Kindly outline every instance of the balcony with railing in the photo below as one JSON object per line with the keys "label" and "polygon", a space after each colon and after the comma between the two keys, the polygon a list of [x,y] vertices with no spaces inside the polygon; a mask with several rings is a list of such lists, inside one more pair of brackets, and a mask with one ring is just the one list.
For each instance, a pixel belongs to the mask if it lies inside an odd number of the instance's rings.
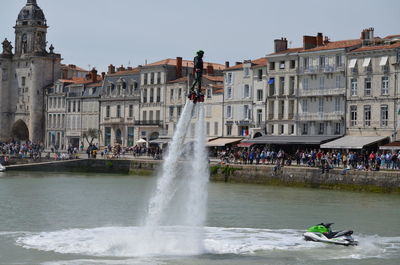
{"label": "balcony with railing", "polygon": [[140,120],[142,121],[137,121],[136,120],[135,125],[150,126],[162,126],[163,122],[160,120]]}
{"label": "balcony with railing", "polygon": [[321,112],[312,113],[308,112],[298,114],[298,119],[301,121],[330,121],[343,120],[345,115],[344,111],[337,111],[335,112],[331,112],[327,113]]}
{"label": "balcony with railing", "polygon": [[327,73],[340,72],[345,70],[345,69],[344,65],[318,65],[316,66],[312,66],[304,67],[304,66],[299,68],[298,71],[299,74],[308,74]]}
{"label": "balcony with railing", "polygon": [[105,117],[104,120],[103,124],[117,124],[124,123],[124,118],[122,117]]}
{"label": "balcony with railing", "polygon": [[298,93],[299,93],[299,97],[318,96],[330,96],[341,95],[345,95],[346,91],[346,89],[344,88],[330,87],[326,87],[324,88],[320,88],[304,89],[300,89]]}

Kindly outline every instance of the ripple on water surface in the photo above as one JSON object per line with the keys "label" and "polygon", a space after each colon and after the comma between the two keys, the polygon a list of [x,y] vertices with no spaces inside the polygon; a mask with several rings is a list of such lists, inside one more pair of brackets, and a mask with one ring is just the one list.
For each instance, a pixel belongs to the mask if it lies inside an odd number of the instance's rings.
{"label": "ripple on water surface", "polygon": [[400,258],[400,237],[383,237],[367,235],[354,235],[359,242],[359,246],[353,247],[346,247],[313,242],[307,242],[302,239],[302,231],[288,229],[272,230],[268,229],[204,227],[204,245],[201,251],[191,249],[186,234],[194,231],[190,228],[184,227],[164,227],[153,229],[142,227],[103,227],[90,229],[76,229],[37,233],[27,233],[17,238],[16,244],[25,248],[46,251],[51,251],[66,254],[78,254],[99,257],[137,257],[178,256],[208,254],[263,255],[269,256],[284,252],[291,252],[304,258],[327,260],[328,259],[356,259],[379,258]]}

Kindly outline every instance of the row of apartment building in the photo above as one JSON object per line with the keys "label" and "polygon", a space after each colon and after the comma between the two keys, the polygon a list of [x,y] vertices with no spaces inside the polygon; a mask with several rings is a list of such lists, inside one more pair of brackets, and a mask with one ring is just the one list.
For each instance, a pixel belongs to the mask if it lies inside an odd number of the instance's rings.
{"label": "row of apartment building", "polygon": [[[286,37],[274,41],[274,52],[258,59],[239,62],[232,66],[205,62],[203,88],[205,92],[206,122],[206,131],[209,138],[224,137],[237,137],[252,138],[264,135],[281,136],[329,136],[336,137],[345,135],[360,136],[388,136],[393,140],[397,138],[399,110],[399,83],[400,35],[393,35],[382,38],[375,37],[373,27],[362,31],[360,39],[333,41],[319,33],[315,36],[303,36],[303,47],[289,49]],[[186,100],[186,95],[193,80],[193,62],[177,57],[133,68],[115,67],[110,65],[107,73],[100,75],[94,69],[85,76],[59,80],[46,91],[46,145],[64,148],[69,145],[79,146],[82,142],[86,145],[83,134],[90,129],[98,129],[100,133],[94,141],[100,145],[119,143],[125,146],[132,146],[141,138],[156,143],[167,142],[172,136]],[[194,123],[189,131],[194,132]]]}

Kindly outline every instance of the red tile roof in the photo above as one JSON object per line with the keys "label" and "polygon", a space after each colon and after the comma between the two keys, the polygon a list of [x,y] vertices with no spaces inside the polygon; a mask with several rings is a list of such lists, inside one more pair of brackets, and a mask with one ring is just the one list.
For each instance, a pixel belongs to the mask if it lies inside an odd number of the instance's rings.
{"label": "red tile roof", "polygon": [[[149,64],[142,66],[145,67],[154,66],[167,65],[176,66],[177,64],[177,60],[168,58],[169,59],[166,59]],[[206,69],[207,65],[212,65],[215,70],[224,70],[225,68],[225,66],[221,64],[206,62],[204,62],[204,66]],[[193,61],[186,60],[182,60],[182,66],[185,67],[193,67]]]}
{"label": "red tile roof", "polygon": [[365,51],[380,50],[389,49],[400,48],[400,42],[397,42],[397,43],[385,45],[379,45],[369,46],[365,46],[354,50],[351,52],[361,52]]}
{"label": "red tile roof", "polygon": [[304,49],[301,51],[299,52],[309,52],[325,50],[341,49],[355,46],[360,45],[361,45],[362,41],[361,39],[356,39],[352,40],[345,40],[339,41],[329,42],[321,46],[316,47],[311,49]]}
{"label": "red tile roof", "polygon": [[169,83],[174,83],[187,82],[188,78],[187,80],[187,77],[182,77],[168,82]]}
{"label": "red tile roof", "polygon": [[400,38],[400,34],[395,34],[397,35],[389,35],[383,38],[386,39],[391,39],[396,38]]}
{"label": "red tile roof", "polygon": [[118,72],[111,74],[107,74],[107,76],[114,76],[123,75],[138,74],[140,72],[140,68],[134,68],[130,70],[128,70],[118,71]]}
{"label": "red tile roof", "polygon": [[210,80],[208,81],[222,82],[224,81],[224,77],[222,76],[215,76],[207,75],[203,75],[204,78]]}
{"label": "red tile roof", "polygon": [[299,51],[303,50],[302,46],[301,48],[290,48],[286,50],[282,51],[269,54],[270,55],[285,54],[292,53],[301,52]]}
{"label": "red tile roof", "polygon": [[[267,59],[264,57],[261,58],[253,60],[251,60],[251,63],[252,67],[257,66],[263,66],[267,64]],[[243,63],[240,63],[225,69],[225,71],[228,70],[235,70],[242,69],[243,67]]]}

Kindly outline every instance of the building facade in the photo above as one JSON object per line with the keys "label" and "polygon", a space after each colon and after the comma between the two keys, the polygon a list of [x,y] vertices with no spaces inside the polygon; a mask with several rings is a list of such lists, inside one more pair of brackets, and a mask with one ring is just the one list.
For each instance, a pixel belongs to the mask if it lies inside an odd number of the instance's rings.
{"label": "building facade", "polygon": [[140,69],[135,67],[135,69],[120,67],[116,73],[114,66],[110,65],[108,73],[105,77],[100,98],[100,135],[101,133],[100,145],[109,146],[117,143],[127,147],[134,146],[136,141],[140,139],[139,131],[140,111],[140,97],[141,93],[140,84]]}
{"label": "building facade", "polygon": [[36,0],[28,0],[26,4],[19,13],[15,27],[15,47],[14,54],[12,44],[6,39],[3,43],[3,50],[0,56],[0,125],[0,141],[15,140],[31,140],[38,143],[44,142],[45,128],[45,89],[55,82],[60,77],[61,71],[61,56],[54,53],[54,48],[52,45],[47,51],[47,22],[41,8],[37,5]]}
{"label": "building facade", "polygon": [[347,94],[347,134],[354,136],[387,136],[396,141],[400,138],[398,134],[400,122],[399,87],[400,40],[400,36],[396,35],[383,38],[375,38],[373,27],[363,31],[361,38],[363,46],[348,53],[347,81],[348,87]]}
{"label": "building facade", "polygon": [[274,40],[275,49],[274,53],[267,55],[268,65],[267,69],[268,73],[267,89],[266,110],[267,119],[266,130],[268,135],[297,135],[297,129],[296,116],[298,108],[297,94],[298,82],[298,77],[297,73],[298,69],[299,48],[289,49],[286,38]]}
{"label": "building facade", "polygon": [[299,53],[299,61],[300,65],[298,73],[299,84],[298,97],[299,108],[298,115],[298,135],[336,135],[340,136],[345,134],[346,83],[346,69],[345,65],[346,59],[346,53],[361,46],[361,39],[341,41],[331,42],[326,36],[324,40],[322,33],[318,33],[317,36],[303,36],[303,49]]}

